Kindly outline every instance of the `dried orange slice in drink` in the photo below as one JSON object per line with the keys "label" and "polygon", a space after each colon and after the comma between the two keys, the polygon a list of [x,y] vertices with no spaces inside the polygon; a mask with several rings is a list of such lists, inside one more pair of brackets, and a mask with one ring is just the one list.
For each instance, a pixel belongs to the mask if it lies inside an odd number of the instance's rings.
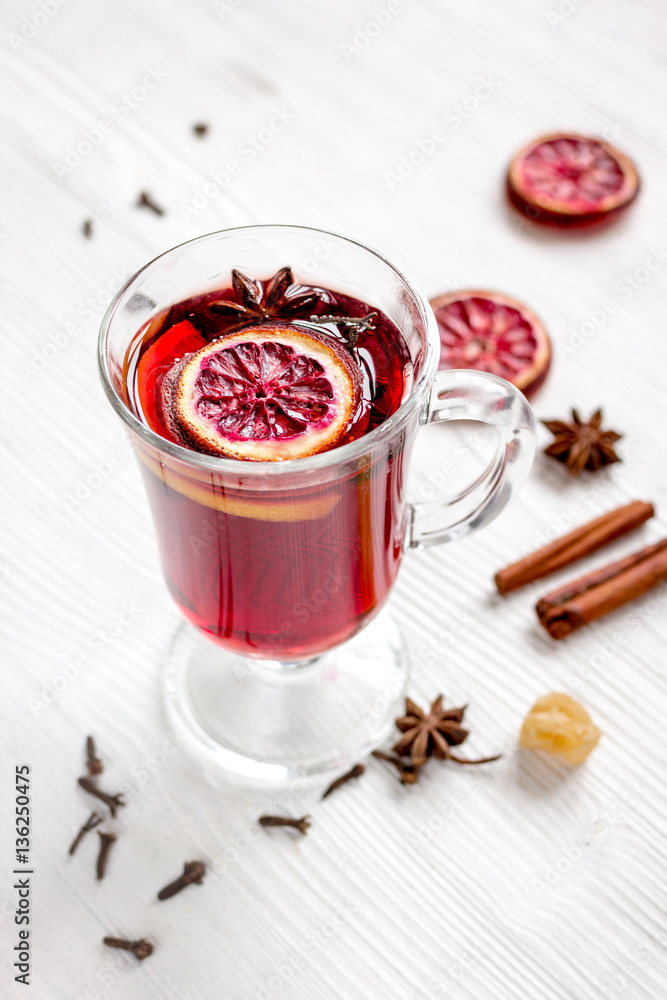
{"label": "dried orange slice in drink", "polygon": [[499,293],[473,290],[463,290],[448,293],[431,300],[430,304],[436,316],[441,340],[440,369],[474,369],[498,375],[510,382],[527,395],[537,390],[546,377],[551,362],[551,347],[549,337],[537,316],[521,302]]}
{"label": "dried orange slice in drink", "polygon": [[534,140],[515,156],[509,168],[507,180],[510,201],[530,220],[558,226],[577,226],[588,225],[613,218],[629,205],[638,194],[640,183],[635,165],[629,157],[604,140],[572,134],[553,134]]}
{"label": "dried orange slice in drink", "polygon": [[359,417],[362,382],[360,369],[343,346],[331,338],[297,325],[262,324],[219,338],[175,365],[162,382],[161,395],[162,411],[169,430],[184,445],[202,453],[256,461],[278,461],[305,457],[327,450],[341,443]]}

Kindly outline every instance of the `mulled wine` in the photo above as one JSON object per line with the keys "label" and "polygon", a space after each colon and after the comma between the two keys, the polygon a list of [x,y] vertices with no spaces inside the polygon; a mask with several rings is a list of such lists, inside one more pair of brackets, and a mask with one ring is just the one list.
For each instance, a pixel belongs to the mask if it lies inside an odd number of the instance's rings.
{"label": "mulled wine", "polygon": [[[138,332],[124,360],[126,403],[140,420],[163,438],[201,453],[241,460],[210,470],[161,458],[154,449],[138,448],[158,535],[164,574],[172,596],[187,619],[223,645],[245,655],[282,660],[302,660],[338,645],[355,634],[384,603],[398,570],[406,527],[406,507],[402,496],[406,432],[381,449],[371,447],[358,461],[302,474],[298,459],[334,449],[367,435],[390,418],[410,391],[412,369],[408,349],[398,328],[383,312],[341,292],[295,284],[287,267],[270,279],[260,281],[234,271],[232,285],[180,301],[155,317]],[[256,475],[256,461],[267,463],[267,477]],[[276,463],[282,466],[281,477],[269,475]],[[253,476],[243,473],[252,464]]]}

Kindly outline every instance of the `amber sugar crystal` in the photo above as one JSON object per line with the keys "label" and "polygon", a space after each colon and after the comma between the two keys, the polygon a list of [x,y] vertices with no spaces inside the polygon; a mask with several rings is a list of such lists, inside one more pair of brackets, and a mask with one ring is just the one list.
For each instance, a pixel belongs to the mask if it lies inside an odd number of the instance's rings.
{"label": "amber sugar crystal", "polygon": [[576,700],[564,693],[552,692],[538,699],[532,707],[524,721],[519,739],[520,746],[529,749],[538,749],[561,756],[571,764],[576,765],[582,763],[596,746],[602,733],[591,719],[585,708]]}

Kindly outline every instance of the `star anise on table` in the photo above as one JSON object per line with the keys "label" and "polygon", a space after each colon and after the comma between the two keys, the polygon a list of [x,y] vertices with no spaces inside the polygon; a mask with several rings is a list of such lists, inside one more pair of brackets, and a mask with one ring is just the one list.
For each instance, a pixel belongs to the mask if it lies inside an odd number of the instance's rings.
{"label": "star anise on table", "polygon": [[414,765],[421,768],[429,757],[452,760],[462,764],[473,764],[484,763],[498,759],[500,755],[470,761],[452,754],[451,747],[462,744],[470,733],[461,724],[467,706],[447,709],[443,708],[443,696],[439,695],[432,703],[428,712],[421,709],[410,698],[406,698],[406,714],[396,719],[395,724],[403,734],[391,749],[401,756],[410,756]]}
{"label": "star anise on table", "polygon": [[212,312],[227,319],[235,320],[240,325],[247,323],[255,323],[273,319],[289,319],[308,316],[320,305],[321,295],[314,289],[300,293],[287,294],[294,284],[293,272],[289,266],[284,266],[266,284],[265,291],[262,285],[236,269],[232,270],[232,285],[238,301],[221,299],[209,302],[208,307]]}
{"label": "star anise on table", "polygon": [[623,436],[614,431],[601,429],[603,415],[599,408],[587,422],[582,420],[576,409],[572,409],[572,422],[556,420],[541,421],[554,436],[554,441],[544,450],[546,454],[564,463],[571,474],[576,475],[584,469],[595,471],[605,466],[621,460],[612,446]]}

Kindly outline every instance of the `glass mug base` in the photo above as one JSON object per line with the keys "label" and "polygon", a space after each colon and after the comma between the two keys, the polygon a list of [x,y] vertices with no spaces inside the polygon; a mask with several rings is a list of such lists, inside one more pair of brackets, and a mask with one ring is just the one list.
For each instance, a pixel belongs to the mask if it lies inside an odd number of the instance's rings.
{"label": "glass mug base", "polygon": [[399,631],[386,610],[353,639],[312,660],[294,664],[254,660],[228,651],[210,641],[189,623],[181,626],[174,636],[164,675],[164,691],[170,728],[190,747],[231,771],[252,779],[283,781],[351,768],[387,737],[401,705],[408,677],[407,659]]}

